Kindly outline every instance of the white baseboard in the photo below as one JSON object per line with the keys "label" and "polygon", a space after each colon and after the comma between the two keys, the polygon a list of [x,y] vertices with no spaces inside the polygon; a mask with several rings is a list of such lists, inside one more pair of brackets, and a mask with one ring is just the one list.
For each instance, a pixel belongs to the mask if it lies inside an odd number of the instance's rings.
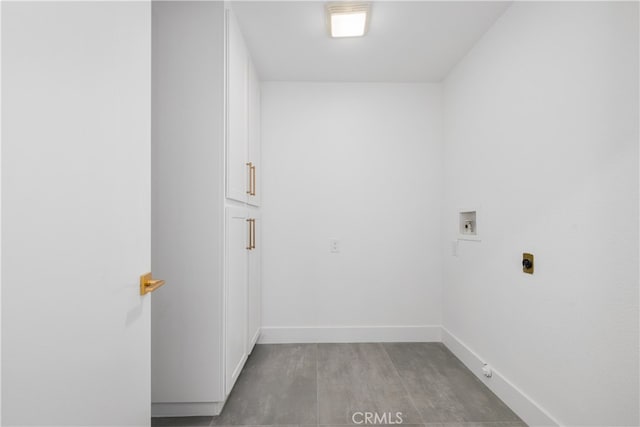
{"label": "white baseboard", "polygon": [[250,342],[250,350],[248,353],[250,354],[253,348],[258,342],[258,340],[261,334],[261,329],[258,329],[255,334],[252,338]]}
{"label": "white baseboard", "polygon": [[491,390],[502,400],[521,418],[531,427],[538,426],[557,426],[561,425],[557,420],[532,399],[502,375],[492,365],[492,378],[487,378],[482,373],[482,368],[485,363],[491,363],[482,358],[459,339],[443,327],[442,330],[442,341],[447,348],[457,357]]}
{"label": "white baseboard", "polygon": [[151,417],[174,417],[197,416],[215,416],[220,414],[224,405],[224,402],[183,402],[179,403],[152,403],[151,408]]}
{"label": "white baseboard", "polygon": [[263,344],[302,343],[340,343],[385,342],[441,342],[441,327],[437,325],[422,325],[420,326],[389,326],[365,327],[262,327],[258,343]]}

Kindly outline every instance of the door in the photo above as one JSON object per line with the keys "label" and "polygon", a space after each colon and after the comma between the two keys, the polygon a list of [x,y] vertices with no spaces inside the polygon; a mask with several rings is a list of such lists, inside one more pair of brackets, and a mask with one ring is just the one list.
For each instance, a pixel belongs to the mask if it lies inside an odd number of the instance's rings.
{"label": "door", "polygon": [[150,268],[150,2],[2,2],[2,421],[3,425],[137,425],[150,424],[150,296],[139,296],[139,276]]}
{"label": "door", "polygon": [[253,62],[249,58],[248,75],[248,158],[253,168],[250,174],[251,181],[249,185],[251,190],[247,200],[248,203],[254,206],[260,206],[261,200],[261,175],[262,171],[261,158],[261,141],[260,137],[261,129],[261,111],[260,82]]}
{"label": "door", "polygon": [[258,340],[261,326],[261,307],[262,303],[261,282],[261,265],[262,243],[261,232],[262,226],[260,212],[252,209],[249,213],[250,219],[254,220],[253,229],[254,234],[252,248],[248,254],[248,335],[247,333],[248,345],[247,352],[250,353]]}
{"label": "door", "polygon": [[242,35],[232,11],[228,9],[226,12],[227,24],[227,75],[226,79],[227,89],[226,172],[226,197],[241,202],[245,202],[250,191],[249,186],[252,169],[247,159],[247,73],[248,61],[247,52]]}
{"label": "door", "polygon": [[247,356],[247,343],[246,339],[247,331],[247,254],[251,249],[252,240],[250,240],[252,224],[248,219],[246,208],[226,208],[226,256],[225,262],[226,266],[225,289],[225,389],[226,395],[230,392],[243,366]]}

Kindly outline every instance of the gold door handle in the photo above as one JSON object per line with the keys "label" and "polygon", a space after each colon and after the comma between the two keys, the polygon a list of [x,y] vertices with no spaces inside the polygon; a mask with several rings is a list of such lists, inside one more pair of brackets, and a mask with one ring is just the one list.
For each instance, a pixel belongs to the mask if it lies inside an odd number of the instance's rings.
{"label": "gold door handle", "polygon": [[140,295],[144,295],[154,291],[165,284],[164,280],[153,279],[151,271],[147,274],[140,276]]}
{"label": "gold door handle", "polygon": [[253,225],[252,227],[253,219],[248,218],[250,219],[246,219],[246,221],[248,224],[248,246],[245,248],[248,250],[252,250],[253,248],[252,243],[253,245]]}
{"label": "gold door handle", "polygon": [[249,178],[249,188],[246,192],[246,194],[251,195],[253,195],[253,181],[254,183],[253,176],[254,167],[252,163],[253,162],[247,162],[246,165],[249,169],[248,168]]}

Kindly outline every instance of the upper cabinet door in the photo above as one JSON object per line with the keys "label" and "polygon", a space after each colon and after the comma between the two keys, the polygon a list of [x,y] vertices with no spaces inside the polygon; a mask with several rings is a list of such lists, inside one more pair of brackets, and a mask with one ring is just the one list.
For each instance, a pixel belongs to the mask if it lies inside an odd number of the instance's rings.
{"label": "upper cabinet door", "polygon": [[229,8],[226,12],[227,30],[227,74],[226,78],[227,92],[227,119],[226,142],[226,197],[240,202],[246,202],[251,191],[249,186],[251,182],[252,166],[249,162],[247,150],[248,146],[248,75],[248,57],[243,38],[233,12]]}
{"label": "upper cabinet door", "polygon": [[253,169],[250,173],[250,185],[251,191],[248,198],[248,203],[254,206],[260,206],[261,200],[261,176],[262,171],[261,162],[261,142],[260,138],[261,132],[261,117],[260,113],[261,107],[260,83],[258,77],[255,67],[250,58],[249,60],[248,77],[248,158]]}

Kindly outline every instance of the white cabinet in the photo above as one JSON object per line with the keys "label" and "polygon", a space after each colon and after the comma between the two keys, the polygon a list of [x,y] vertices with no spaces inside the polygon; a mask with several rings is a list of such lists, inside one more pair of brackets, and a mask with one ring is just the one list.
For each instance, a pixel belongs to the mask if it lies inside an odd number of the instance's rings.
{"label": "white cabinet", "polygon": [[166,278],[168,285],[152,299],[152,416],[217,415],[223,407],[260,333],[260,255],[261,251],[259,198],[260,180],[260,92],[259,81],[233,13],[225,2],[154,2],[152,20],[154,69],[152,83],[153,96],[152,223],[152,267],[157,276]]}
{"label": "white cabinet", "polygon": [[245,44],[237,22],[231,10],[227,9],[226,14],[227,47],[226,52],[227,63],[226,68],[226,119],[227,123],[226,136],[226,198],[246,203],[248,195],[252,192],[249,186],[251,182],[249,175],[253,173],[248,158],[248,57]]}
{"label": "white cabinet", "polygon": [[260,281],[261,267],[259,233],[259,209],[238,206],[235,202],[259,206],[260,138],[260,86],[256,70],[249,55],[232,9],[226,9],[227,52],[226,79],[226,175],[227,201],[225,227],[225,336],[224,340],[225,354],[225,394],[229,394],[241,370],[259,335],[261,323],[261,302]]}
{"label": "white cabinet", "polygon": [[248,356],[251,352],[259,336],[261,324],[261,259],[260,212],[255,209],[248,209],[236,207],[227,207],[225,222],[225,267],[225,337],[224,341],[225,355],[225,393],[229,394],[235,383]]}
{"label": "white cabinet", "polygon": [[262,303],[261,282],[261,251],[262,244],[261,231],[262,227],[260,211],[255,209],[250,209],[249,214],[253,229],[252,248],[248,255],[248,308],[247,353],[251,352],[259,336],[261,327],[261,307]]}
{"label": "white cabinet", "polygon": [[226,234],[225,239],[226,243],[225,258],[225,335],[225,393],[229,394],[242,368],[248,353],[247,341],[248,325],[248,252],[252,247],[253,223],[248,218],[246,208],[228,208],[226,210]]}
{"label": "white cabinet", "polygon": [[232,10],[228,9],[226,13],[227,29],[227,42],[226,51],[227,65],[226,69],[227,73],[226,95],[227,101],[226,160],[226,195],[228,199],[256,206],[260,205],[261,166],[260,161],[260,84],[255,67],[249,55],[241,32]]}
{"label": "white cabinet", "polygon": [[260,84],[255,67],[249,55],[239,27],[232,10],[226,9],[227,54],[226,77],[226,184],[227,212],[226,219],[225,304],[225,393],[230,392],[247,358],[259,336],[261,321],[261,301],[260,282],[261,266],[259,237],[260,221],[259,209],[238,206],[236,202],[257,207],[260,203],[260,175],[261,171],[260,156]]}
{"label": "white cabinet", "polygon": [[253,180],[249,183],[251,190],[247,202],[254,206],[260,206],[261,198],[261,175],[262,171],[261,158],[261,141],[260,137],[261,131],[261,107],[260,84],[256,70],[253,62],[249,59],[248,76],[248,161],[253,169],[249,179]]}

